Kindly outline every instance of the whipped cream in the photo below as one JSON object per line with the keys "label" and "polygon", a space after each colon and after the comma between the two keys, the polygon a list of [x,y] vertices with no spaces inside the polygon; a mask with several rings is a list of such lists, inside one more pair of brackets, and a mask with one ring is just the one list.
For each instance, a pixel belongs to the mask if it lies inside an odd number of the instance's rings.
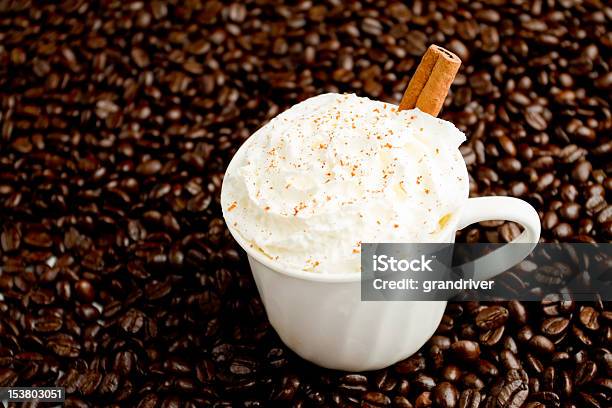
{"label": "whipped cream", "polygon": [[397,111],[398,106],[353,95],[328,93],[308,99],[283,112],[253,134],[239,150],[228,167],[222,186],[221,202],[225,219],[232,232],[285,269],[327,273],[360,272],[360,242],[437,242],[450,239],[447,226],[452,225],[469,194],[469,181],[466,166],[458,149],[466,136],[451,123],[416,110]]}

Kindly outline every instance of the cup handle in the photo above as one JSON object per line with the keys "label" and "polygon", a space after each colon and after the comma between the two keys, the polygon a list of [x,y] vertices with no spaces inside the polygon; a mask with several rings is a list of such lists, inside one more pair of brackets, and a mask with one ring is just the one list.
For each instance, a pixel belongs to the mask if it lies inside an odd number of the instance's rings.
{"label": "cup handle", "polygon": [[514,250],[509,252],[504,246],[469,263],[469,267],[474,271],[473,279],[478,280],[487,280],[509,269],[520,262],[529,255],[539,240],[541,231],[540,220],[536,211],[531,205],[524,201],[513,197],[497,196],[470,198],[461,215],[458,225],[459,230],[471,224],[489,220],[507,220],[521,224],[524,228],[524,232],[510,243],[518,243],[527,244],[520,247],[520,251]]}

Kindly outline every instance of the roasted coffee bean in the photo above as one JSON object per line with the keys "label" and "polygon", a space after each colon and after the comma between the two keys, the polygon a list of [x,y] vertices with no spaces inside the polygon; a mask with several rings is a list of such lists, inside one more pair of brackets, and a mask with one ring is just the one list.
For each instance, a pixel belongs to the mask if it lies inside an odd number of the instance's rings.
{"label": "roasted coffee bean", "polygon": [[527,313],[525,308],[523,304],[517,300],[513,300],[508,303],[508,310],[511,317],[517,325],[523,325],[527,323]]}
{"label": "roasted coffee bean", "polygon": [[76,310],[76,314],[82,319],[86,321],[91,321],[97,319],[99,316],[99,312],[97,308],[92,305],[88,304],[82,304],[84,305],[79,305]]}
{"label": "roasted coffee bean", "polygon": [[[235,358],[229,366],[229,370],[232,374],[237,375],[250,375],[255,373],[257,369],[257,365],[256,362],[249,358]],[[190,369],[189,365],[179,360],[175,359],[174,360],[170,360],[167,366],[171,371],[178,373],[188,373]]]}
{"label": "roasted coffee bean", "polygon": [[145,287],[145,292],[149,300],[156,300],[162,298],[170,293],[172,288],[170,282],[166,281],[159,282],[157,281],[150,281]]}
{"label": "roasted coffee bean", "polygon": [[147,394],[142,397],[139,402],[137,406],[137,408],[151,408],[157,406],[158,402],[158,397],[155,395],[151,393],[152,394]]}
{"label": "roasted coffee bean", "polygon": [[519,329],[517,336],[518,341],[526,343],[527,342],[529,342],[534,335],[533,331],[530,326],[524,326]]}
{"label": "roasted coffee bean", "polygon": [[579,363],[576,369],[575,374],[574,383],[578,386],[586,384],[593,380],[597,372],[597,366],[594,362],[590,361],[586,361],[582,363]]}
{"label": "roasted coffee bean", "polygon": [[56,354],[61,357],[69,357],[74,358],[79,356],[81,347],[79,343],[71,336],[66,334],[58,334],[49,338],[46,344],[48,348]]}
{"label": "roasted coffee bean", "polygon": [[451,364],[449,364],[443,368],[441,373],[442,377],[443,378],[448,381],[453,382],[458,381],[461,376],[461,370],[458,366]]}
{"label": "roasted coffee bean", "polygon": [[557,381],[557,371],[554,366],[549,366],[551,367],[548,367],[544,370],[542,388],[544,390],[553,390],[555,389],[555,385]]}
{"label": "roasted coffee bean", "polygon": [[424,357],[420,354],[416,354],[400,362],[395,365],[395,371],[401,374],[410,374],[415,373],[424,369],[426,362]]}
{"label": "roasted coffee bean", "polygon": [[388,370],[384,370],[380,372],[375,376],[375,384],[377,389],[385,392],[389,392],[393,390],[397,384],[396,379],[391,376]]}
{"label": "roasted coffee bean", "polygon": [[95,292],[92,283],[86,280],[79,280],[75,285],[75,291],[80,300],[84,302],[92,302],[95,298]]}
{"label": "roasted coffee bean", "polygon": [[500,359],[506,370],[516,369],[520,369],[521,368],[521,364],[520,362],[515,355],[511,350],[502,350],[500,354]]}
{"label": "roasted coffee bean", "polygon": [[135,309],[130,309],[125,315],[120,318],[120,323],[121,327],[124,331],[128,333],[133,334],[137,333],[143,327],[144,323],[144,317],[142,313]]}
{"label": "roasted coffee bean", "polygon": [[85,396],[91,395],[96,391],[102,380],[101,374],[98,371],[88,370],[82,377],[79,383],[79,391]]}
{"label": "roasted coffee bean", "polygon": [[584,392],[580,392],[579,394],[581,405],[582,406],[589,408],[602,408],[602,406],[598,401],[596,398],[589,394]]}
{"label": "roasted coffee bean", "polygon": [[441,407],[446,408],[450,408],[455,407],[459,398],[459,393],[453,384],[448,382],[443,382],[435,386],[431,394],[433,403]]}
{"label": "roasted coffee bean", "polygon": [[531,377],[529,380],[529,391],[532,392],[539,392],[540,390],[540,382],[538,378],[536,377]]}
{"label": "roasted coffee bean", "polygon": [[8,252],[14,251],[19,249],[21,241],[21,234],[18,228],[14,226],[8,226],[7,224],[0,235],[0,244],[3,251]]}
{"label": "roasted coffee bean", "polygon": [[413,383],[417,389],[428,391],[432,390],[435,386],[436,382],[433,377],[430,376],[422,373],[418,373],[414,378]]}
{"label": "roasted coffee bean", "polygon": [[509,316],[509,313],[507,309],[501,306],[493,306],[485,308],[479,312],[475,319],[478,327],[485,330],[489,330],[498,328],[504,325]]}
{"label": "roasted coffee bean", "polygon": [[488,330],[480,334],[479,339],[482,344],[488,346],[492,346],[498,343],[501,339],[503,335],[504,331],[504,326],[502,326],[497,328]]}
{"label": "roasted coffee bean", "polygon": [[482,375],[486,377],[495,377],[498,375],[499,371],[497,367],[492,363],[486,360],[481,359],[478,363],[478,372]]}
{"label": "roasted coffee bean", "polygon": [[383,407],[387,406],[391,404],[391,400],[386,395],[379,392],[375,392],[371,391],[364,394],[363,397],[363,402],[362,406],[367,407]]}
{"label": "roasted coffee bean", "polygon": [[401,396],[397,396],[393,398],[392,402],[392,406],[396,408],[413,408],[413,404],[405,397]]}
{"label": "roasted coffee bean", "polygon": [[[299,388],[300,384],[300,380],[295,376],[287,376],[282,379],[282,383],[278,390],[274,393],[272,398],[275,400],[287,401],[291,401],[294,397]],[[362,389],[358,390],[354,388],[350,388],[349,391],[356,391],[357,394],[360,394],[366,390],[367,390],[367,386]]]}
{"label": "roasted coffee bean", "polygon": [[432,406],[431,396],[429,391],[424,391],[426,392],[423,392],[416,398],[414,406],[416,408],[427,408]]}
{"label": "roasted coffee bean", "polygon": [[38,289],[30,293],[30,298],[33,303],[40,305],[49,305],[53,303],[54,299],[54,295],[52,291],[44,289]]}
{"label": "roasted coffee bean", "polygon": [[487,397],[485,405],[487,407],[501,406],[517,408],[521,406],[525,401],[529,393],[528,386],[528,375],[522,370],[514,370],[509,370],[505,377],[491,389],[491,394]]}
{"label": "roasted coffee bean", "polygon": [[478,390],[472,389],[466,389],[461,393],[459,401],[457,407],[460,408],[478,408],[480,404],[481,399],[481,395]]}
{"label": "roasted coffee bean", "polygon": [[470,372],[463,375],[460,381],[464,388],[472,388],[480,390],[480,389],[484,388],[484,382],[475,374]]}
{"label": "roasted coffee bean", "polygon": [[559,383],[559,388],[562,396],[569,398],[572,396],[573,392],[573,384],[571,375],[568,370],[564,370],[561,375]]}
{"label": "roasted coffee bean", "polygon": [[36,332],[45,333],[56,332],[60,330],[63,324],[62,318],[51,316],[43,316],[45,317],[36,318],[32,319],[32,330]]}
{"label": "roasted coffee bean", "polygon": [[53,243],[50,235],[47,231],[41,230],[31,230],[25,233],[24,239],[24,243],[25,243],[34,247],[43,248],[47,248],[51,247]]}
{"label": "roasted coffee bean", "polygon": [[458,359],[467,361],[476,360],[480,355],[480,348],[477,342],[466,340],[461,340],[451,344],[450,350]]}
{"label": "roasted coffee bean", "polygon": [[437,346],[440,350],[445,350],[449,349],[451,344],[451,340],[447,337],[446,336],[434,335],[429,341],[430,344]]}
{"label": "roasted coffee bean", "polygon": [[115,393],[118,389],[120,380],[118,375],[112,372],[103,376],[99,386],[99,392],[102,394],[106,394],[111,395]]}
{"label": "roasted coffee bean", "polygon": [[560,401],[559,397],[556,393],[548,391],[543,392],[537,392],[530,395],[530,398],[534,400],[539,401],[545,404],[545,406],[558,407],[560,406]]}
{"label": "roasted coffee bean", "polygon": [[581,182],[586,182],[588,179],[592,170],[592,166],[590,162],[584,160],[577,163],[574,167],[571,174],[574,180]]}
{"label": "roasted coffee bean", "polygon": [[432,362],[432,367],[438,369],[440,369],[443,365],[445,361],[443,351],[441,350],[436,346],[432,346],[429,351],[429,356]]}
{"label": "roasted coffee bean", "polygon": [[403,396],[407,396],[411,389],[409,380],[403,379],[399,381],[399,383],[397,389],[398,394]]}
{"label": "roasted coffee bean", "polygon": [[503,340],[503,349],[508,350],[516,354],[518,353],[518,346],[513,337],[509,336],[505,336]]}
{"label": "roasted coffee bean", "polygon": [[467,323],[461,326],[460,336],[463,338],[468,339],[476,339],[478,336],[478,332],[477,328],[475,324]]}
{"label": "roasted coffee bean", "polygon": [[553,317],[543,321],[541,326],[541,330],[545,335],[554,336],[558,336],[565,332],[570,324],[569,320],[563,317]]}
{"label": "roasted coffee bean", "polygon": [[557,285],[563,283],[567,279],[573,275],[572,270],[567,265],[557,262],[553,264],[544,265],[536,271],[535,278],[537,282],[547,285]]}
{"label": "roasted coffee bean", "polygon": [[587,329],[592,330],[598,330],[600,326],[598,320],[598,312],[590,306],[581,307],[579,314],[580,321]]}
{"label": "roasted coffee bean", "polygon": [[553,343],[547,338],[541,335],[536,335],[529,340],[529,344],[532,349],[538,353],[547,354],[553,353],[555,351],[555,347]]}
{"label": "roasted coffee bean", "polygon": [[0,368],[0,386],[5,387],[11,387],[15,385],[18,379],[19,378],[17,373],[11,369],[9,368]]}
{"label": "roasted coffee bean", "polygon": [[446,314],[444,314],[442,318],[442,320],[436,332],[438,334],[442,334],[450,332],[453,328],[454,324],[454,321],[452,317]]}
{"label": "roasted coffee bean", "polygon": [[609,393],[612,389],[612,379],[608,378],[599,378],[594,381],[595,386],[600,390],[605,393]]}
{"label": "roasted coffee bean", "polygon": [[532,354],[528,353],[525,358],[525,366],[528,371],[532,373],[539,374],[540,374],[544,371],[544,367],[540,360]]}
{"label": "roasted coffee bean", "polygon": [[367,390],[368,380],[366,376],[358,374],[347,374],[340,379],[339,389],[348,393],[361,394]]}
{"label": "roasted coffee bean", "polygon": [[578,364],[583,363],[587,361],[589,357],[587,351],[583,349],[575,353],[574,357],[574,361]]}
{"label": "roasted coffee bean", "polygon": [[594,343],[593,342],[589,336],[579,327],[575,325],[573,326],[572,327],[572,333],[577,340],[581,343],[586,346],[590,346]]}
{"label": "roasted coffee bean", "polygon": [[133,353],[126,350],[124,350],[117,353],[114,358],[113,363],[113,369],[118,373],[122,375],[128,375],[131,371],[133,367],[135,359]]}

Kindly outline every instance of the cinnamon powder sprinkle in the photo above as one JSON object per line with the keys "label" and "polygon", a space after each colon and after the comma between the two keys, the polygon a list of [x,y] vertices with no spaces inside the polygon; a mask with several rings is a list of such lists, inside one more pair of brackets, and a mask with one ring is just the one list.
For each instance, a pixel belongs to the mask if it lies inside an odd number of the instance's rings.
{"label": "cinnamon powder sprinkle", "polygon": [[233,210],[237,207],[237,202],[235,201],[233,202],[232,202],[230,206],[227,209],[228,213],[229,212]]}
{"label": "cinnamon powder sprinkle", "polygon": [[295,216],[302,210],[306,208],[307,208],[307,206],[304,202],[300,202],[298,206],[294,207],[294,213],[293,215]]}

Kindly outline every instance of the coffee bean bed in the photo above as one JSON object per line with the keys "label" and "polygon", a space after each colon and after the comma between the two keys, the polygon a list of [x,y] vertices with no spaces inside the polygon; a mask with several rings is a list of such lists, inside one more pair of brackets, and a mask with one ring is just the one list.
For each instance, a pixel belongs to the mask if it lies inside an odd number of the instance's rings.
{"label": "coffee bean bed", "polygon": [[[531,202],[541,215],[544,242],[609,242],[612,238],[611,171],[612,6],[601,0],[379,1],[249,1],[230,3],[211,1],[48,1],[0,0],[0,386],[62,386],[67,390],[66,407],[462,407],[583,407],[602,408],[612,406],[612,309],[607,302],[575,302],[570,297],[539,302],[450,302],[435,336],[414,356],[387,369],[362,374],[325,370],[303,361],[284,346],[268,322],[243,254],[230,236],[221,217],[219,193],[225,167],[240,144],[262,124],[298,101],[325,92],[346,92],[397,103],[428,44],[435,43],[454,51],[464,62],[441,115],[467,133],[468,141],[460,148],[470,171],[470,195],[512,195]],[[461,242],[506,242],[519,234],[518,224],[491,221],[472,226],[457,234]]]}

